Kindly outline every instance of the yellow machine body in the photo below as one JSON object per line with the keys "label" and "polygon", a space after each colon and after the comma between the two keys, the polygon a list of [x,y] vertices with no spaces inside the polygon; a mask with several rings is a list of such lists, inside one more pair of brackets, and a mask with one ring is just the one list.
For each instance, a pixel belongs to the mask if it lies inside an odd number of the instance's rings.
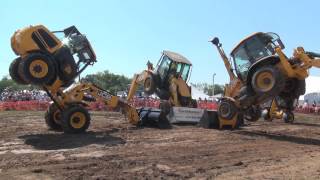
{"label": "yellow machine body", "polygon": [[74,104],[78,104],[87,105],[88,101],[86,99],[87,95],[94,99],[94,101],[101,101],[105,103],[108,107],[116,108],[118,107],[122,108],[126,115],[129,119],[129,122],[135,125],[137,125],[139,121],[139,117],[137,112],[135,108],[129,105],[125,100],[121,99],[118,97],[113,95],[107,91],[91,83],[79,82],[81,83],[75,83],[66,89],[62,90],[59,88],[57,89],[58,86],[54,87],[45,87],[49,90],[52,89],[58,91],[51,91],[53,92],[57,92],[53,94],[51,92],[51,96],[55,103],[59,104],[62,108],[65,108],[69,106],[67,105]]}
{"label": "yellow machine body", "polygon": [[[268,91],[275,85],[273,81],[269,80],[273,78],[272,75],[273,69],[279,69],[280,76],[279,77],[289,81],[289,80],[296,79],[296,81],[304,81],[309,75],[309,69],[312,67],[320,67],[320,54],[307,52],[306,53],[302,47],[295,48],[292,58],[288,58],[283,52],[284,47],[278,35],[274,33],[264,33],[258,32],[244,39],[232,50],[231,54],[234,61],[234,69],[233,69],[228,57],[227,57],[222,48],[218,38],[214,38],[211,42],[216,46],[221,57],[224,63],[230,78],[230,82],[225,85],[224,94],[224,98],[230,98],[234,100],[229,104],[234,104],[238,106],[238,113],[243,113],[241,109],[250,107],[251,106],[258,106],[266,101],[263,99],[259,100],[259,95],[256,97],[257,101],[249,101],[253,103],[244,105],[240,102],[242,101],[241,96],[249,95],[250,93],[243,90],[249,83],[253,84],[254,88],[261,90],[261,96],[264,95],[263,91]],[[255,63],[251,64],[251,68],[249,65],[249,72],[245,71],[241,72],[238,68],[236,63],[243,63],[242,58],[248,56],[244,51],[239,51],[240,48],[246,44],[247,49],[247,53],[253,53],[248,50],[249,45],[252,49],[261,47],[254,47],[250,42],[258,41],[258,37],[270,40],[268,44],[265,47],[265,52],[261,50],[260,53],[271,53],[266,57],[261,59],[261,62],[258,58]],[[275,98],[283,91],[287,89],[279,89],[278,92],[272,94],[265,99],[271,99],[272,103],[268,114],[272,117],[278,118],[283,116],[285,112],[277,106]],[[235,124],[237,118],[228,119],[228,120],[219,116],[220,122],[220,127],[231,124]],[[263,71],[255,74],[250,72],[259,72],[259,68],[268,67],[267,71]],[[245,80],[241,75],[248,73],[248,76]],[[295,98],[300,95],[295,94],[291,96]],[[290,89],[285,92],[290,95]],[[293,100],[289,98],[288,100],[292,104]],[[237,71],[237,76],[233,71],[233,70]],[[252,56],[255,54],[249,54]]]}
{"label": "yellow machine body", "polygon": [[[54,130],[63,130],[70,133],[79,133],[83,132],[89,127],[90,121],[90,115],[85,107],[92,101],[103,101],[107,106],[115,108],[120,108],[124,114],[128,117],[131,124],[137,125],[139,121],[137,110],[124,100],[91,83],[83,82],[74,83],[74,79],[89,65],[93,65],[96,61],[96,56],[90,44],[85,35],[81,34],[74,25],[61,31],[50,32],[45,26],[41,25],[27,27],[16,31],[11,38],[11,45],[14,52],[19,56],[11,63],[9,71],[11,76],[17,83],[38,85],[44,89],[53,101],[48,110],[45,117],[47,125]],[[64,38],[60,40],[53,33],[64,33]],[[73,55],[78,55],[78,62],[74,59]]]}
{"label": "yellow machine body", "polygon": [[[16,54],[21,56],[23,57],[28,53],[33,51],[37,51],[41,50],[41,47],[34,42],[34,38],[42,42],[40,43],[47,49],[49,53],[53,53],[57,50],[63,46],[62,42],[44,26],[42,25],[34,25],[36,26],[31,26],[21,29],[17,30],[11,38],[11,45],[13,50]],[[47,44],[47,42],[42,41],[42,39],[40,35],[40,33],[51,40],[51,44]]]}
{"label": "yellow machine body", "polygon": [[[150,95],[154,93],[158,95],[162,100],[168,100],[172,106],[183,106],[185,107],[192,106],[191,101],[192,100],[191,93],[191,87],[188,86],[187,83],[188,78],[191,71],[191,62],[181,55],[173,52],[168,51],[164,51],[162,56],[158,63],[157,67],[155,70],[152,64],[148,61],[148,68],[139,74],[135,74],[132,80],[127,99],[129,101],[133,98],[136,92],[139,85],[143,85],[145,90],[154,89],[150,92],[146,94]],[[162,96],[161,94],[157,94],[158,91],[163,91],[167,93],[167,96]],[[190,101],[186,103],[179,99],[181,96]]]}

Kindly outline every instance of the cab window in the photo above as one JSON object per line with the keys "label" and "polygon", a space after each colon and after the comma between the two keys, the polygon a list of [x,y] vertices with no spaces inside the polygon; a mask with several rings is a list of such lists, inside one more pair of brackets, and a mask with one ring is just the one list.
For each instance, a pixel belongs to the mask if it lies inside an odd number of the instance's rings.
{"label": "cab window", "polygon": [[166,77],[163,77],[167,74],[170,66],[171,60],[166,56],[164,56],[162,60],[160,66],[159,64],[158,72],[160,76],[162,79]]}
{"label": "cab window", "polygon": [[190,69],[190,65],[185,64],[182,73],[181,71],[181,76],[184,81],[187,81]]}
{"label": "cab window", "polygon": [[247,54],[245,50],[245,49],[240,47],[234,54],[234,65],[237,73],[240,78],[245,79],[247,73],[250,67],[251,63]]}

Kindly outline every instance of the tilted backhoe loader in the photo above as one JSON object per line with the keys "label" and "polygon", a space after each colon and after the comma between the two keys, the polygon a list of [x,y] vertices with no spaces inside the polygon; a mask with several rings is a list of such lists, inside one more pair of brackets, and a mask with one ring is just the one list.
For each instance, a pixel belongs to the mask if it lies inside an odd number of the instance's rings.
{"label": "tilted backhoe loader", "polygon": [[128,95],[127,100],[131,100],[133,97],[139,84],[142,84],[143,86],[144,93],[148,95],[156,94],[160,99],[169,101],[170,105],[176,106],[180,106],[189,107],[195,106],[194,102],[191,96],[191,87],[187,85],[187,81],[188,81],[191,70],[192,64],[188,59],[177,53],[172,52],[164,50],[155,70],[152,63],[148,62],[147,64],[148,68],[139,74],[135,74],[132,81]]}
{"label": "tilted backhoe loader", "polygon": [[[126,101],[119,98],[91,83],[85,82],[74,83],[74,79],[89,65],[93,65],[96,61],[96,56],[86,36],[80,33],[74,25],[62,31],[50,32],[44,25],[28,26],[15,32],[11,39],[11,45],[13,50],[18,57],[11,63],[9,71],[12,79],[21,84],[31,84],[41,86],[51,98],[53,102],[48,109],[45,117],[48,127],[54,130],[62,130],[68,133],[79,133],[83,132],[89,127],[90,121],[90,116],[86,108],[88,102],[99,100],[104,101],[108,106],[115,107],[122,107],[131,124],[138,124],[139,120],[138,114],[135,108],[130,106]],[[64,33],[64,37],[60,40],[54,33]]]}
{"label": "tilted backhoe loader", "polygon": [[[128,101],[132,100],[139,85],[143,85],[144,93],[148,95],[156,94],[161,100],[159,109],[143,108],[140,111],[140,117],[146,121],[155,121],[159,122],[166,119],[165,117],[171,112],[169,119],[171,123],[176,121],[183,122],[197,122],[203,114],[203,110],[196,109],[197,105],[196,100],[193,100],[191,96],[191,87],[186,84],[190,76],[192,64],[187,58],[177,53],[169,51],[163,51],[162,55],[155,68],[154,68],[152,63],[148,62],[147,65],[147,69],[138,74],[134,74],[127,99]],[[193,120],[192,117],[196,117]]]}
{"label": "tilted backhoe loader", "polygon": [[260,116],[260,104],[273,100],[273,106],[268,113],[271,116],[275,114],[275,111],[283,110],[285,121],[291,122],[294,117],[292,112],[295,100],[305,93],[305,79],[309,74],[308,70],[312,67],[320,67],[320,55],[312,52],[307,52],[301,47],[294,49],[293,57],[289,58],[283,53],[284,46],[278,35],[274,33],[266,33],[258,32],[242,40],[231,52],[231,59],[234,65],[234,69],[223,50],[218,38],[214,38],[211,42],[216,46],[224,62],[230,78],[230,83],[226,85],[224,94],[219,103],[218,113],[220,126],[229,125],[236,127],[239,121],[244,119],[251,120],[257,120]]}

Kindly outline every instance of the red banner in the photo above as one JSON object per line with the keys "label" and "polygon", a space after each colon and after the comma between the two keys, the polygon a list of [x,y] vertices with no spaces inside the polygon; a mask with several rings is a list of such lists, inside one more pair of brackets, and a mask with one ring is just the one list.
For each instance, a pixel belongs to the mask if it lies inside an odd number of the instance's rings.
{"label": "red banner", "polygon": [[[5,102],[0,102],[0,111],[16,110],[19,111],[42,111],[46,110],[50,103],[46,101],[39,101],[33,100],[35,101],[21,101],[9,102],[11,101]],[[160,101],[159,100],[151,99],[139,99],[137,98],[133,100],[131,104],[135,107],[139,108],[140,107],[148,107],[159,108]],[[111,111],[115,109],[109,108],[102,102],[93,102],[91,103],[90,103],[88,108],[89,110],[98,111]],[[217,110],[217,104],[212,102],[208,102],[200,101],[202,102],[198,102],[198,108],[203,109]]]}
{"label": "red banner", "polygon": [[22,111],[26,111],[33,110],[31,111],[42,110],[46,110],[49,105],[49,102],[43,101],[16,101],[14,102],[0,102],[0,111],[15,110]]}

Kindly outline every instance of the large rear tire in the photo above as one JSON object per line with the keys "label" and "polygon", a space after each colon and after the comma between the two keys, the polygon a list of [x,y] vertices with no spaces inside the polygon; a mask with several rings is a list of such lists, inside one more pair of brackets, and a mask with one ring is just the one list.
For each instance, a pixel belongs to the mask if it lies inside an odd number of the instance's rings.
{"label": "large rear tire", "polygon": [[268,94],[268,96],[273,96],[279,94],[280,92],[284,87],[284,77],[279,69],[275,66],[263,66],[265,67],[261,67],[253,74],[251,82],[251,86],[255,93],[259,95],[260,94]]}
{"label": "large rear tire", "polygon": [[145,80],[144,83],[144,91],[147,95],[151,95],[155,92],[156,88],[156,85],[154,79],[151,75],[148,75]]}
{"label": "large rear tire", "polygon": [[19,65],[21,62],[21,57],[19,57],[17,58],[11,62],[9,69],[9,72],[12,79],[13,80],[19,84],[27,84],[29,83],[24,80],[24,78],[23,80],[20,76],[18,72]]}
{"label": "large rear tire", "polygon": [[81,133],[85,132],[88,128],[91,120],[90,115],[87,110],[83,106],[79,105],[75,104],[77,105],[72,105],[66,108],[62,113],[62,127],[65,133]]}
{"label": "large rear tire", "polygon": [[21,77],[26,81],[32,83],[30,84],[39,85],[44,85],[51,84],[56,77],[56,70],[55,65],[51,57],[42,53],[32,53],[23,58],[23,59],[19,65],[19,70],[18,70],[20,77]]}
{"label": "large rear tire", "polygon": [[45,121],[49,129],[53,130],[60,131],[62,130],[61,123],[61,112],[57,106],[55,105],[57,104],[52,103],[48,108],[45,114]]}

